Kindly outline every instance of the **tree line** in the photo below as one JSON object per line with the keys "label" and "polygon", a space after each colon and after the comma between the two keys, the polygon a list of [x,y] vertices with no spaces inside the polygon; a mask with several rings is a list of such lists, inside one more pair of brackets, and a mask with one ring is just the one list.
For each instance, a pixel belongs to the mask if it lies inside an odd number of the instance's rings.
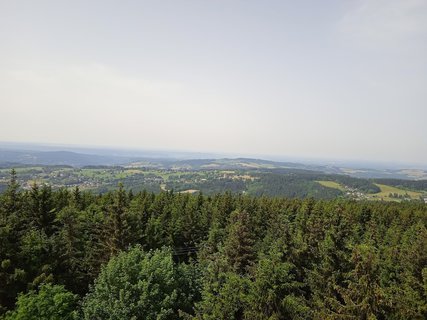
{"label": "tree line", "polygon": [[102,194],[63,189],[53,191],[48,185],[34,186],[28,191],[20,190],[14,170],[7,188],[0,196],[0,319],[289,319],[427,319],[427,205],[420,203],[359,202],[341,199],[331,200],[297,199],[273,197],[255,197],[227,192],[208,196],[175,193],[171,191],[158,193],[126,191],[120,184],[115,191]]}

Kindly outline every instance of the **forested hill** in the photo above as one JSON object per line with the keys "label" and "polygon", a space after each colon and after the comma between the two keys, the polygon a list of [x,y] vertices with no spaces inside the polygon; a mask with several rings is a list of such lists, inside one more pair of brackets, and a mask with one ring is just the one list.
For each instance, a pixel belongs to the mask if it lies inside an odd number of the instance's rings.
{"label": "forested hill", "polygon": [[219,155],[196,153],[167,151],[163,152],[113,149],[96,149],[72,147],[60,147],[29,144],[9,144],[0,142],[0,168],[6,168],[30,166],[34,167],[55,166],[71,166],[76,168],[106,166],[119,166],[131,168],[148,168],[162,170],[189,171],[210,170],[245,170],[268,169],[284,169],[307,170],[331,174],[349,175],[356,178],[371,179],[388,179],[427,180],[427,171],[425,167],[415,169],[410,165],[411,170],[404,167],[397,168],[392,164],[393,170],[383,164],[379,163],[328,162],[323,161],[315,162],[275,161],[256,158],[224,157]]}
{"label": "forested hill", "polygon": [[227,192],[208,196],[170,192],[127,192],[123,187],[101,195],[81,191],[77,188],[52,190],[48,185],[34,186],[29,190],[21,191],[13,175],[6,190],[0,197],[0,320],[23,319],[238,319],[427,319],[427,205],[420,202],[359,202],[341,199],[325,200],[255,197]]}
{"label": "forested hill", "polygon": [[[119,183],[123,183],[124,189],[136,192],[145,190],[157,193],[170,190],[186,193],[201,193],[209,195],[227,191],[257,196],[265,195],[270,196],[325,199],[341,198],[362,200],[407,201],[427,201],[427,180],[371,179],[363,179],[341,174],[330,174],[319,171],[286,168],[238,167],[241,169],[220,169],[216,167],[201,168],[195,169],[175,168],[163,169],[155,167],[139,167],[135,165],[126,167],[120,166],[87,166],[80,168],[59,165],[53,166],[24,166],[16,167],[17,177],[19,183],[23,189],[30,190],[35,183],[39,185],[48,184],[55,190],[63,188],[72,189],[78,187],[82,190],[89,190],[95,193],[105,193],[116,189]],[[9,180],[11,168],[0,168],[0,193],[6,189]]]}

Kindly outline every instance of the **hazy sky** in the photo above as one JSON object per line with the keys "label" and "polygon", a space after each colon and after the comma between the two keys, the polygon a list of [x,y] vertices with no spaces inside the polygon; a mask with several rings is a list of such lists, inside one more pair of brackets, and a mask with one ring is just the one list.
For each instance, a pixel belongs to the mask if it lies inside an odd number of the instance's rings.
{"label": "hazy sky", "polygon": [[123,1],[42,1],[0,0],[0,141],[23,141],[214,152],[229,152],[256,155],[276,155],[286,157],[357,159],[427,163],[427,0],[423,0],[249,1],[219,0]]}

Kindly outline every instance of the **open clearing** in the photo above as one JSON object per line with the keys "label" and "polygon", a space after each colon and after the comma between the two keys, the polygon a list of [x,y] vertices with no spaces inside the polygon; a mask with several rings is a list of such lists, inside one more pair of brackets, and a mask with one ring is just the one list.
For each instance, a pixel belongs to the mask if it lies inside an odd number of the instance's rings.
{"label": "open clearing", "polygon": [[343,186],[336,182],[332,181],[315,181],[317,182],[323,186],[330,188],[332,188],[337,189],[341,191],[345,191],[345,188]]}
{"label": "open clearing", "polygon": [[192,194],[198,192],[199,192],[199,190],[193,189],[190,189],[186,190],[178,192],[179,193],[187,193]]}
{"label": "open clearing", "polygon": [[427,179],[427,173],[425,170],[409,169],[403,169],[405,170],[401,170],[400,173],[404,174],[411,178],[418,180],[425,179]]}
{"label": "open clearing", "polygon": [[400,199],[388,196],[391,194],[396,194],[399,196],[403,196],[407,195],[408,196],[412,199],[419,199],[419,198],[422,194],[421,192],[411,191],[402,189],[395,187],[382,184],[376,184],[381,190],[381,192],[374,194],[370,195],[370,199],[374,200],[395,201],[400,201]]}

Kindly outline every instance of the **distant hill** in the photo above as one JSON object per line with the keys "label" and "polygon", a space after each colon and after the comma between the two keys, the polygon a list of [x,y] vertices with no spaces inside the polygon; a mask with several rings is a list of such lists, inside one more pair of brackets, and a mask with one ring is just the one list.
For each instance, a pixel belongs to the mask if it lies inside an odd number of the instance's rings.
{"label": "distant hill", "polygon": [[130,157],[111,156],[106,156],[78,153],[67,151],[38,151],[24,150],[20,151],[12,150],[0,150],[0,165],[16,164],[27,165],[68,165],[77,167],[91,165],[111,165],[124,164],[132,160]]}
{"label": "distant hill", "polygon": [[19,145],[0,144],[0,167],[8,167],[19,165],[64,165],[76,167],[95,166],[109,166],[140,167],[179,170],[255,170],[282,169],[291,169],[315,171],[331,174],[341,174],[364,179],[392,179],[427,180],[427,171],[420,169],[357,168],[343,164],[337,165],[307,164],[295,162],[285,162],[251,158],[228,158],[217,156],[207,158],[208,154],[177,152],[132,151],[120,150],[72,148],[59,149],[59,147],[46,147],[34,145],[34,149],[20,149]]}

